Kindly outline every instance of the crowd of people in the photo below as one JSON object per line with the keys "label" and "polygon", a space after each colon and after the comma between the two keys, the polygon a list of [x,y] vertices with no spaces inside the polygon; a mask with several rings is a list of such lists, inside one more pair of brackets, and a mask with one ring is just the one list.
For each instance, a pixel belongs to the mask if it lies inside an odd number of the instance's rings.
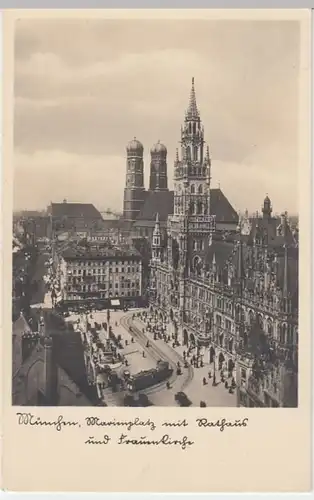
{"label": "crowd of people", "polygon": [[[171,323],[170,320],[166,321],[161,320],[158,316],[158,312],[151,309],[148,311],[141,311],[133,314],[133,319],[138,319],[144,323],[143,333],[147,332],[152,333],[154,340],[162,340],[166,343],[171,343],[173,349],[180,347],[182,347],[178,339],[178,335],[174,324],[173,332],[170,335],[166,327]],[[211,381],[213,387],[217,387],[219,384],[223,384],[224,388],[231,394],[233,394],[236,388],[236,384],[234,376],[226,377],[225,372],[222,368],[218,371],[215,369],[215,365],[213,362],[213,371],[209,370],[208,372],[208,376],[202,378],[202,384],[205,386]],[[180,349],[184,360],[183,365],[184,368],[192,367],[195,369],[204,368],[204,356],[201,354],[200,349],[195,343],[190,341],[189,345],[185,346],[184,350]],[[177,374],[181,374],[181,366],[179,362],[177,365]]]}

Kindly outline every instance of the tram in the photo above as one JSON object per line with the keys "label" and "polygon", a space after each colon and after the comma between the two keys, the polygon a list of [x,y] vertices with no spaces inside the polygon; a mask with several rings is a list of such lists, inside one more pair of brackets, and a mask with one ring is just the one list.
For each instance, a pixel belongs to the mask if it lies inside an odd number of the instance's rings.
{"label": "tram", "polygon": [[134,392],[142,390],[164,381],[172,375],[173,371],[168,362],[159,360],[157,363],[157,367],[149,370],[142,371],[134,375],[129,377],[127,383],[127,387],[129,391]]}

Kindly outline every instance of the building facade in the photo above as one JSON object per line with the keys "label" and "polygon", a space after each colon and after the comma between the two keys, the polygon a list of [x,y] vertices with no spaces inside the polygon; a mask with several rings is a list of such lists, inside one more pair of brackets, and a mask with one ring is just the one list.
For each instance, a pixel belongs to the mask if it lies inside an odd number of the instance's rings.
{"label": "building facade", "polygon": [[163,320],[170,323],[179,341],[185,345],[195,345],[205,360],[210,363],[214,372],[224,372],[227,377],[234,377],[238,388],[238,404],[245,406],[297,406],[298,336],[298,249],[285,213],[279,218],[273,217],[270,199],[266,196],[262,209],[250,223],[240,224],[237,232],[217,229],[217,221],[211,205],[210,173],[211,167],[209,148],[205,147],[204,132],[196,102],[194,85],[192,85],[190,100],[181,131],[181,153],[177,152],[174,177],[174,213],[168,217],[166,236],[162,233],[158,216],[155,222],[152,243],[152,256],[150,268],[150,303],[161,312]]}
{"label": "building facade", "polygon": [[59,257],[59,269],[58,273],[63,304],[80,303],[98,303],[106,307],[110,307],[112,300],[116,305],[118,300],[120,305],[141,305],[142,295],[142,257],[134,248],[127,246],[122,246],[86,244],[81,246],[77,245],[73,248],[66,248]]}

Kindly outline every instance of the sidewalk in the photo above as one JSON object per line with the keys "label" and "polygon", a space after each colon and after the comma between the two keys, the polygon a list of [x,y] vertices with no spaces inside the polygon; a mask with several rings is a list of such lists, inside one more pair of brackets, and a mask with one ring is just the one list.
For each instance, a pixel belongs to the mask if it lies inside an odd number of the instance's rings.
{"label": "sidewalk", "polygon": [[[110,311],[110,325],[115,336],[121,335],[122,339],[121,342],[124,348],[118,350],[127,360],[129,364],[124,368],[130,371],[131,374],[135,374],[143,370],[147,370],[155,367],[157,363],[146,354],[144,358],[142,354],[143,350],[140,344],[136,341],[135,337],[133,344],[131,341],[132,336],[124,327],[120,322],[121,318],[127,314],[122,311]],[[89,321],[92,325],[95,321],[100,324],[107,321],[107,310],[95,311],[92,314],[92,319],[89,317]],[[75,321],[79,318],[79,314],[74,314],[65,319],[68,321]],[[102,335],[107,337],[107,332],[102,331]],[[126,340],[129,345],[124,345]],[[114,325],[117,321],[118,326]]]}
{"label": "sidewalk", "polygon": [[[183,390],[190,400],[193,406],[199,407],[200,401],[204,401],[208,407],[237,407],[236,394],[230,394],[220,381],[220,375],[216,372],[216,380],[218,384],[215,386],[212,385],[212,379],[207,378],[210,370],[213,376],[213,365],[209,365],[205,360],[203,367],[193,368],[194,374],[193,378]],[[180,391],[180,375],[171,390],[163,391],[154,394],[151,398],[152,402],[159,406],[173,406],[176,404],[174,400],[174,392]],[[183,358],[183,351],[187,350],[186,346],[181,346],[173,348],[171,343],[165,343],[162,339],[154,341],[158,347],[175,361],[177,361],[178,355]],[[137,317],[134,321],[141,327],[147,326]],[[153,333],[146,333],[149,338],[153,339]],[[171,325],[169,325],[169,335],[172,335]],[[206,378],[207,384],[203,386],[203,378]],[[182,368],[183,371],[187,369]]]}

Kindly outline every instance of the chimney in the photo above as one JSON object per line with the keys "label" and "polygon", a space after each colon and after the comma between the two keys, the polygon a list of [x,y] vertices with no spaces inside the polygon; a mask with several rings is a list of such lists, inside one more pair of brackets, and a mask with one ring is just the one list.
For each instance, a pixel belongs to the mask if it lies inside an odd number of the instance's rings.
{"label": "chimney", "polygon": [[57,365],[55,361],[55,357],[53,347],[53,342],[52,337],[46,336],[44,339],[44,389],[45,404],[48,406],[54,406],[58,404],[58,370]]}

